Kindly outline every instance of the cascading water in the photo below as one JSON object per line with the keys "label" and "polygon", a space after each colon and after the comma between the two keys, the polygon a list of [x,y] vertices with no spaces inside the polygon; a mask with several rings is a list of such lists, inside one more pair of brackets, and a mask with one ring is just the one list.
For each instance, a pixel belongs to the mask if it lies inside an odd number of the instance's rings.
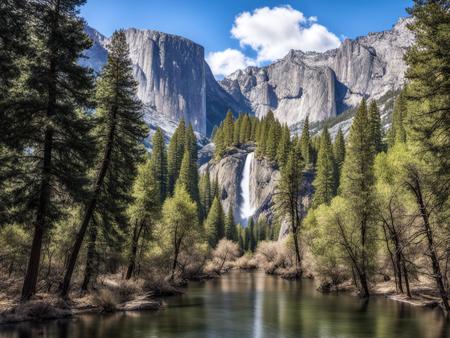
{"label": "cascading water", "polygon": [[253,161],[254,155],[253,151],[247,155],[245,162],[241,181],[240,185],[241,191],[241,202],[239,210],[239,213],[242,225],[247,225],[248,220],[254,213],[256,208],[252,206],[250,198],[250,180],[251,166]]}

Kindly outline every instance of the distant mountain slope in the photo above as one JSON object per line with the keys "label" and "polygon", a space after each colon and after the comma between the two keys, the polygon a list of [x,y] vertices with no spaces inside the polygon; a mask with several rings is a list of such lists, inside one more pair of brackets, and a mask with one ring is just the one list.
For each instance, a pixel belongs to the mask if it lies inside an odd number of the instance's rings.
{"label": "distant mountain slope", "polygon": [[405,51],[414,42],[414,37],[406,26],[409,19],[400,19],[391,30],[367,35],[353,40],[347,39],[336,49],[320,53],[312,52],[292,51],[282,59],[266,67],[249,67],[244,70],[239,70],[220,81],[220,85],[238,102],[246,101],[257,116],[264,116],[270,109],[278,119],[293,127],[309,115],[311,122],[319,121],[336,116],[359,103],[362,97],[378,100],[390,92],[397,91],[403,86],[406,67],[403,58]]}

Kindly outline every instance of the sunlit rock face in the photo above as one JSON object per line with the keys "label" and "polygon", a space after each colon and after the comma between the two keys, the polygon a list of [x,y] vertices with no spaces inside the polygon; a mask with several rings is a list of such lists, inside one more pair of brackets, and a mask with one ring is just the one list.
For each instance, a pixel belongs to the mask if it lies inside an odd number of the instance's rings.
{"label": "sunlit rock face", "polygon": [[263,116],[270,110],[274,111],[275,117],[291,126],[301,122],[308,114],[311,122],[320,121],[338,114],[349,108],[357,105],[363,97],[378,99],[390,91],[398,90],[403,86],[406,67],[403,57],[407,49],[414,41],[413,35],[406,26],[410,19],[401,19],[391,30],[367,35],[353,40],[347,39],[336,49],[320,53],[312,52],[292,51],[282,59],[265,67],[249,67],[244,70],[239,70],[219,82],[221,86],[238,102],[247,102],[257,116]]}
{"label": "sunlit rock face", "polygon": [[195,131],[206,133],[206,106],[205,83],[204,51],[203,47],[187,39],[181,37],[150,30],[127,29],[125,32],[129,48],[131,60],[134,66],[134,76],[138,83],[137,95],[143,103],[152,106],[157,111],[171,120],[178,121],[182,119],[193,125]]}
{"label": "sunlit rock face", "polygon": [[[138,85],[137,96],[146,106],[147,119],[151,121],[154,114],[160,122],[162,116],[167,121],[162,127],[169,137],[173,132],[173,128],[165,130],[166,125],[176,125],[182,119],[193,125],[194,130],[204,135],[209,135],[215,125],[220,124],[229,108],[235,112],[249,111],[243,102],[238,102],[218,84],[204,58],[204,48],[188,39],[178,36],[151,30],[140,30],[131,28],[125,31],[130,53],[130,58],[133,64],[133,72]],[[92,67],[98,74],[107,60],[109,39],[90,27],[86,26],[85,31],[93,41],[93,46],[85,52],[85,58],[79,60],[81,64]]]}
{"label": "sunlit rock face", "polygon": [[[261,213],[270,221],[273,219],[273,196],[279,176],[279,171],[274,164],[264,159],[259,159],[253,156],[248,156],[255,150],[254,146],[248,145],[241,149],[236,149],[228,153],[219,161],[212,160],[202,165],[199,172],[203,174],[209,171],[211,180],[218,179],[219,189],[219,194],[224,210],[227,211],[230,206],[233,206],[235,221],[245,225],[247,220],[242,219],[242,215],[252,215],[256,221]],[[246,160],[251,160],[250,169],[248,175],[244,175]],[[245,209],[252,209],[251,213],[249,213]]]}

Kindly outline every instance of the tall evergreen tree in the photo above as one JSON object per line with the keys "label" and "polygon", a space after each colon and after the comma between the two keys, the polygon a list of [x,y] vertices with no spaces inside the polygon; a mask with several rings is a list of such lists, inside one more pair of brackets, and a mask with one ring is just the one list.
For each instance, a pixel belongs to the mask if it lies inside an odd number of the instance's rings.
{"label": "tall evergreen tree", "polygon": [[205,174],[200,177],[199,186],[200,201],[201,211],[201,218],[202,220],[206,218],[207,216],[212,203],[212,197],[213,199],[209,170],[207,170]]}
{"label": "tall evergreen tree", "polygon": [[280,166],[284,166],[287,160],[289,154],[290,148],[290,134],[289,127],[285,124],[283,127],[281,137],[278,144],[277,155],[277,161]]}
{"label": "tall evergreen tree", "polygon": [[172,137],[169,144],[168,151],[167,159],[168,163],[168,193],[172,194],[174,190],[176,182],[178,178],[184,153],[185,147],[185,142],[186,128],[184,120],[181,120]]}
{"label": "tall evergreen tree", "polygon": [[281,177],[276,188],[275,195],[275,211],[280,220],[285,220],[287,221],[294,240],[296,260],[296,267],[300,272],[301,266],[301,259],[299,243],[299,238],[298,238],[302,221],[304,217],[305,209],[302,196],[303,173],[304,165],[302,162],[302,157],[297,147],[292,147],[286,164],[281,170]]}
{"label": "tall evergreen tree", "polygon": [[373,201],[372,190],[374,179],[373,168],[374,154],[372,144],[367,140],[370,133],[370,125],[368,119],[367,105],[365,99],[363,99],[353,120],[347,144],[345,161],[342,170],[341,182],[342,196],[348,200],[354,216],[352,224],[349,224],[359,236],[359,247],[354,249],[359,251],[355,256],[359,259],[354,262],[354,267],[359,278],[361,290],[361,295],[365,297],[369,296],[369,290],[368,281],[370,268],[371,248],[375,242],[373,235],[375,231],[372,220],[373,214]]}
{"label": "tall evergreen tree", "polygon": [[322,204],[329,204],[336,193],[336,182],[335,165],[330,136],[326,127],[324,127],[321,135],[321,139],[317,162],[316,176],[313,183],[315,190],[313,200],[313,206],[316,207]]}
{"label": "tall evergreen tree", "polygon": [[[0,213],[2,203],[6,203],[18,221],[25,221],[33,223],[34,231],[27,268],[22,290],[22,299],[27,300],[35,293],[40,265],[42,242],[51,227],[67,208],[67,202],[81,202],[85,185],[85,168],[92,156],[92,139],[89,135],[90,124],[83,110],[91,106],[89,99],[93,86],[92,73],[77,63],[84,50],[90,47],[91,43],[83,31],[84,22],[78,15],[78,9],[85,1],[61,1],[56,2],[40,1],[26,2],[30,7],[30,16],[26,18],[30,27],[29,34],[33,36],[33,56],[20,62],[25,66],[19,81],[15,83],[8,81],[17,75],[18,68],[14,66],[17,54],[12,45],[20,46],[21,40],[14,40],[24,33],[22,10],[24,3],[17,1],[7,1],[1,3],[0,54],[0,102],[7,95],[10,101],[6,106],[0,107],[0,124],[2,131],[0,138],[0,160],[2,164],[0,171]],[[3,154],[3,141],[11,147]],[[8,92],[4,89],[14,84],[14,88]],[[6,179],[7,187],[2,186]]]}
{"label": "tall evergreen tree", "polygon": [[371,101],[368,111],[369,134],[370,140],[372,144],[373,150],[376,154],[383,150],[383,138],[381,126],[381,122],[379,110],[377,105],[375,101]]}
{"label": "tall evergreen tree", "polygon": [[205,221],[205,231],[208,243],[213,249],[217,244],[224,236],[224,214],[222,206],[220,201],[217,196],[215,196],[211,208]]}
{"label": "tall evergreen tree", "polygon": [[159,127],[152,138],[152,149],[150,167],[157,189],[156,189],[159,200],[161,203],[166,199],[168,187],[167,186],[168,182],[167,163],[167,156],[163,133]]}
{"label": "tall evergreen tree", "polygon": [[95,212],[99,211],[103,214],[108,211],[115,215],[125,212],[123,205],[129,202],[129,189],[134,178],[138,162],[142,160],[145,150],[141,143],[147,132],[147,127],[144,122],[141,103],[136,97],[137,84],[134,80],[132,66],[124,31],[118,31],[113,34],[109,50],[108,60],[97,83],[96,99],[97,105],[96,117],[97,121],[96,134],[101,150],[93,183],[90,194],[84,208],[80,227],[76,237],[74,246],[70,254],[64,279],[61,288],[61,295],[66,296],[69,290],[71,279],[87,228]]}
{"label": "tall evergreen tree", "polygon": [[7,139],[8,134],[14,131],[12,128],[13,127],[7,119],[9,117],[5,110],[7,102],[5,102],[9,96],[9,91],[21,73],[21,69],[19,62],[26,54],[30,52],[26,21],[29,14],[30,16],[28,2],[24,0],[4,0],[0,7],[0,16],[1,20],[0,31],[0,128],[2,132],[0,136],[0,144]]}
{"label": "tall evergreen tree", "polygon": [[191,124],[186,130],[185,141],[185,152],[188,151],[189,153],[189,186],[188,190],[191,195],[192,199],[198,204],[200,201],[198,183],[199,183],[198,166],[197,164],[198,160],[198,152],[197,139],[195,135]]}
{"label": "tall evergreen tree", "polygon": [[389,146],[392,147],[395,143],[399,142],[404,143],[406,142],[406,132],[405,125],[407,113],[407,104],[404,91],[403,90],[395,100],[394,108],[392,116],[392,123],[391,127],[389,131],[388,138]]}
{"label": "tall evergreen tree", "polygon": [[233,144],[234,128],[234,122],[233,115],[231,111],[228,111],[225,118],[223,122],[223,138],[225,147],[229,147]]}
{"label": "tall evergreen tree", "polygon": [[225,236],[228,240],[237,241],[238,237],[236,225],[234,219],[233,206],[230,204],[225,222]]}
{"label": "tall evergreen tree", "polygon": [[311,148],[311,144],[309,128],[309,116],[306,116],[306,117],[304,121],[303,127],[300,139],[300,146],[301,154],[303,158],[306,167],[308,165],[312,162]]}
{"label": "tall evergreen tree", "polygon": [[436,173],[450,180],[450,86],[450,56],[448,52],[450,50],[449,27],[450,23],[449,4],[446,0],[416,0],[413,7],[407,11],[416,18],[408,26],[416,36],[415,44],[407,51],[405,58],[408,67],[406,76],[409,81],[407,88],[407,98],[410,103],[408,111],[408,137],[420,147],[431,167],[436,168]]}
{"label": "tall evergreen tree", "polygon": [[236,120],[233,125],[233,140],[232,144],[236,146],[240,145],[241,144],[240,139],[240,134],[241,128],[243,121],[243,116],[245,116],[241,114]]}
{"label": "tall evergreen tree", "polygon": [[336,167],[335,171],[336,173],[336,187],[340,187],[340,179],[342,167],[345,159],[345,142],[344,135],[341,129],[340,127],[336,135],[334,144],[333,151]]}

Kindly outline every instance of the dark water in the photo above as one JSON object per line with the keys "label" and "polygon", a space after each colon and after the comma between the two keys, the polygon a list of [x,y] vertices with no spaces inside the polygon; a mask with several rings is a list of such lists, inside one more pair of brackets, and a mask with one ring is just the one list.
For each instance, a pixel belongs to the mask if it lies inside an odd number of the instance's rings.
{"label": "dark water", "polygon": [[166,299],[167,307],[157,312],[117,314],[107,315],[86,315],[74,319],[53,321],[39,324],[25,323],[17,326],[0,327],[0,338],[42,337],[81,338],[172,338],[176,337],[197,338],[229,337],[236,338],[252,337],[259,338],[286,338],[290,337],[313,338],[370,338],[422,338],[450,337],[450,324],[443,319],[439,311],[414,307],[379,298],[364,302],[354,297],[346,295],[323,295],[315,291],[311,281],[292,282],[258,273],[233,272],[217,280],[191,285],[186,295]]}

